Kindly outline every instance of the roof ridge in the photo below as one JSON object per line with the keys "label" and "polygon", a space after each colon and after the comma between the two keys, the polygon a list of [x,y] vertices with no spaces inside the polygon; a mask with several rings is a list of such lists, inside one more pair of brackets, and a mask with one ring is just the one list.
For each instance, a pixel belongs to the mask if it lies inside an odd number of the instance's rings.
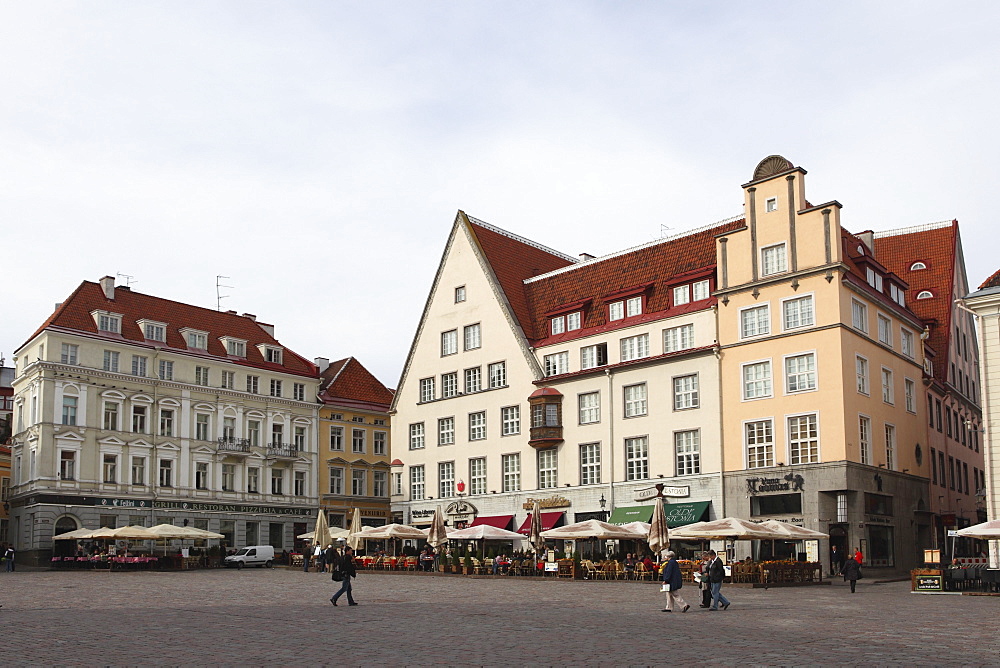
{"label": "roof ridge", "polygon": [[873,232],[874,238],[883,238],[934,230],[953,226],[958,223],[954,218],[950,220],[941,221],[900,228]]}
{"label": "roof ridge", "polygon": [[571,270],[585,266],[589,267],[596,263],[614,258],[659,244],[672,241],[706,231],[744,218],[746,214],[740,214],[713,223],[681,232],[675,235],[647,242],[592,259],[585,262],[581,262],[543,274],[525,279],[524,283],[526,284],[567,272]]}
{"label": "roof ridge", "polygon": [[483,227],[501,235],[530,246],[571,262],[580,263],[579,259],[556,250],[511,232],[485,222],[470,215],[466,214],[469,221],[479,226]]}

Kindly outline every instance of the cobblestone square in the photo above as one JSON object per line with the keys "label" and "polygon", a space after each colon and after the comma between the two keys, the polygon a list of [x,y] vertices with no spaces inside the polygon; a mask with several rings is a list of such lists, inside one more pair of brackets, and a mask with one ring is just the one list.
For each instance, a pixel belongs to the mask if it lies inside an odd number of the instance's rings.
{"label": "cobblestone square", "polygon": [[698,664],[739,665],[1000,665],[1000,638],[997,633],[1000,597],[910,594],[908,583],[873,584],[863,580],[853,596],[845,585],[774,589],[723,588],[733,604],[728,611],[710,612],[697,608],[698,591],[692,587],[681,592],[694,607],[686,614],[662,614],[663,596],[651,583],[566,581],[536,578],[492,578],[360,572],[354,588],[358,607],[330,606],[334,586],[327,575],[280,568],[181,572],[32,571],[0,574],[7,643],[4,665],[306,665],[389,666],[419,664],[533,666],[607,665],[618,666]]}

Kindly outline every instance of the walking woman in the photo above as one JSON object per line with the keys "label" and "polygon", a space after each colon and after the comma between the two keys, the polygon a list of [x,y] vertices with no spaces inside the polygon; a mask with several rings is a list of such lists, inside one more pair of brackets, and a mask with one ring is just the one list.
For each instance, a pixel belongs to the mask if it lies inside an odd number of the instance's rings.
{"label": "walking woman", "polygon": [[860,564],[853,558],[846,559],[842,568],[841,573],[846,581],[849,581],[850,585],[851,593],[856,593],[856,582],[861,577]]}
{"label": "walking woman", "polygon": [[690,607],[680,595],[679,591],[682,587],[683,582],[681,572],[676,560],[676,554],[672,551],[667,551],[667,564],[663,567],[662,579],[666,588],[666,607],[662,610],[665,612],[671,612],[675,604],[681,606],[681,613],[686,612]]}

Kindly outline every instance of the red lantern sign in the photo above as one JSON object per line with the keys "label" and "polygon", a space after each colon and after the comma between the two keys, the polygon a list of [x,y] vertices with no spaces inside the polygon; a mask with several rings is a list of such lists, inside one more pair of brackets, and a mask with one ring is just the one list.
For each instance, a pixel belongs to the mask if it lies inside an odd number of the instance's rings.
{"label": "red lantern sign", "polygon": [[465,490],[466,485],[465,485],[464,481],[460,480],[459,480],[456,486],[459,493],[463,493]]}

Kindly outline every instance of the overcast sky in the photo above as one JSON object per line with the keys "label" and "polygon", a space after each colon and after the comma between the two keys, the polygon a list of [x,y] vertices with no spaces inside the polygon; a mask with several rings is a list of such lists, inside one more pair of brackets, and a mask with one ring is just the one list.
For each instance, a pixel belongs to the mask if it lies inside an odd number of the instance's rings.
{"label": "overcast sky", "polygon": [[837,199],[844,205],[843,222],[852,231],[887,229],[958,218],[973,288],[1000,266],[996,226],[990,211],[997,184],[1000,3],[880,2],[357,2],[3,2],[0,6],[0,231],[4,272],[0,351],[7,359],[81,281],[120,273],[134,276],[134,290],[215,308],[217,275],[226,275],[223,306],[274,324],[280,342],[308,358],[355,356],[389,386],[395,386],[457,209],[572,255],[608,253],[735,215],[742,211],[742,189],[760,159],[777,152],[809,171],[806,194],[813,203]]}

